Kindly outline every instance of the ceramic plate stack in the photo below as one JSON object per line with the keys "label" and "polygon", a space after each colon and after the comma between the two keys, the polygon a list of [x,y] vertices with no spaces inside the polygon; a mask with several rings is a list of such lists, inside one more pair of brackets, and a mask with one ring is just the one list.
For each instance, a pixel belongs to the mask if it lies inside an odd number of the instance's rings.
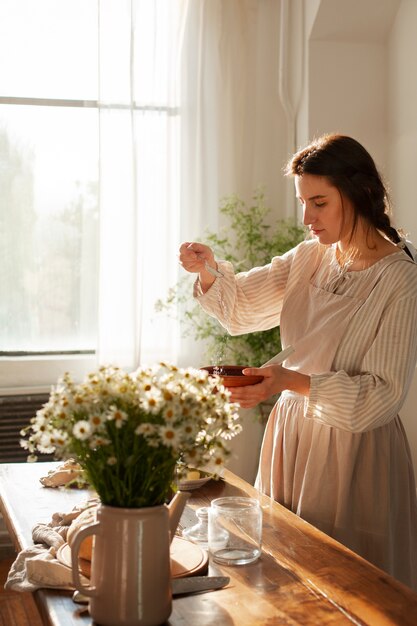
{"label": "ceramic plate stack", "polygon": [[199,488],[208,482],[211,478],[210,476],[206,476],[201,478],[192,480],[183,479],[179,481],[178,486],[179,490],[184,491],[190,491],[195,490]]}

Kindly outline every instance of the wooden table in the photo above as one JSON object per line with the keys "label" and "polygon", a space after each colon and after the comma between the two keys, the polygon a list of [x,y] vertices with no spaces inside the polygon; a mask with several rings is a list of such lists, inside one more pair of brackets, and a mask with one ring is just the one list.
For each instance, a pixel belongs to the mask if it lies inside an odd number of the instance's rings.
{"label": "wooden table", "polygon": [[[194,493],[181,519],[182,526],[189,526],[195,522],[195,509],[208,504],[212,498],[227,495],[246,495],[259,498],[263,511],[263,549],[261,558],[255,563],[245,566],[229,567],[210,564],[208,573],[230,575],[231,581],[227,588],[202,594],[173,599],[173,611],[167,624],[171,626],[245,626],[268,625],[299,626],[356,625],[383,626],[388,625],[417,626],[417,594],[411,590],[265,496],[260,496],[256,490],[227,470],[223,481],[211,481]],[[40,463],[36,464],[0,464],[0,508],[17,551],[32,545],[31,530],[35,522],[49,522],[54,511],[67,512],[89,497],[88,491],[43,488],[38,479],[57,464]],[[79,614],[79,607],[72,602],[71,593],[47,589],[35,592],[35,598],[44,621],[49,626],[92,626],[91,617]]]}

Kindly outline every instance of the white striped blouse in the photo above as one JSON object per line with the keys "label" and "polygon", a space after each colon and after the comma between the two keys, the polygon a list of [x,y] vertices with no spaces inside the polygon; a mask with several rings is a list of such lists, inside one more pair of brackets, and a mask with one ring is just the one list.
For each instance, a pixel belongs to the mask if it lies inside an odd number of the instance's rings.
{"label": "white striped blouse", "polygon": [[[361,432],[373,429],[388,423],[398,414],[408,391],[417,360],[417,265],[411,262],[403,251],[398,251],[401,262],[392,263],[382,274],[376,287],[350,322],[347,330],[337,350],[331,371],[317,373],[303,372],[311,375],[310,397],[304,401],[304,417],[350,432]],[[225,276],[217,279],[209,290],[203,295],[197,281],[193,292],[204,309],[218,320],[233,335],[268,329],[279,324],[283,302],[288,290],[295,286],[301,274],[313,271],[318,252],[322,247],[315,240],[303,242],[283,256],[273,258],[270,264],[235,275],[231,264],[221,260],[218,265]],[[361,291],[364,281],[371,280],[373,271],[378,273],[387,256],[365,270],[346,272],[341,269],[335,257],[335,249],[331,246],[325,250],[319,267],[312,280],[315,285],[338,294],[353,296]],[[303,311],[298,322],[303,323]],[[325,318],[322,333],[326,333]]]}

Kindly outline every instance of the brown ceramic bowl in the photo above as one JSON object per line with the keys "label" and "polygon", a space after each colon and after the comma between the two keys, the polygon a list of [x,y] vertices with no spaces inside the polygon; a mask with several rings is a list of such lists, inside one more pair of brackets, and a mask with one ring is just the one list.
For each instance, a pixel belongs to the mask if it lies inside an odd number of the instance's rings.
{"label": "brown ceramic bowl", "polygon": [[243,375],[242,370],[249,366],[219,365],[221,366],[209,366],[201,368],[202,369],[208,371],[210,375],[219,375],[222,379],[223,385],[226,387],[238,387],[257,384],[261,382],[264,377],[259,375]]}

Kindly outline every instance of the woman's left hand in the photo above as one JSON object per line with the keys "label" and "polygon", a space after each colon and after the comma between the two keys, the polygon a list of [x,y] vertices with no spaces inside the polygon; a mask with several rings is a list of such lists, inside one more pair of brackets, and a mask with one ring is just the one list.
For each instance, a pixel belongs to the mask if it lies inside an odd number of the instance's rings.
{"label": "woman's left hand", "polygon": [[290,369],[285,368],[281,365],[273,364],[272,365],[260,368],[246,368],[242,371],[244,375],[260,375],[264,377],[263,381],[257,384],[240,387],[230,387],[231,396],[231,400],[238,403],[243,408],[253,408],[258,404],[268,399],[272,396],[285,390],[291,390],[308,397],[310,389],[310,376],[301,373]]}
{"label": "woman's left hand", "polygon": [[272,365],[260,368],[246,368],[242,371],[244,375],[260,375],[264,377],[263,381],[256,384],[239,387],[232,387],[228,388],[231,393],[231,400],[238,403],[243,408],[252,408],[283,390],[283,380],[285,376],[285,371],[282,365]]}

